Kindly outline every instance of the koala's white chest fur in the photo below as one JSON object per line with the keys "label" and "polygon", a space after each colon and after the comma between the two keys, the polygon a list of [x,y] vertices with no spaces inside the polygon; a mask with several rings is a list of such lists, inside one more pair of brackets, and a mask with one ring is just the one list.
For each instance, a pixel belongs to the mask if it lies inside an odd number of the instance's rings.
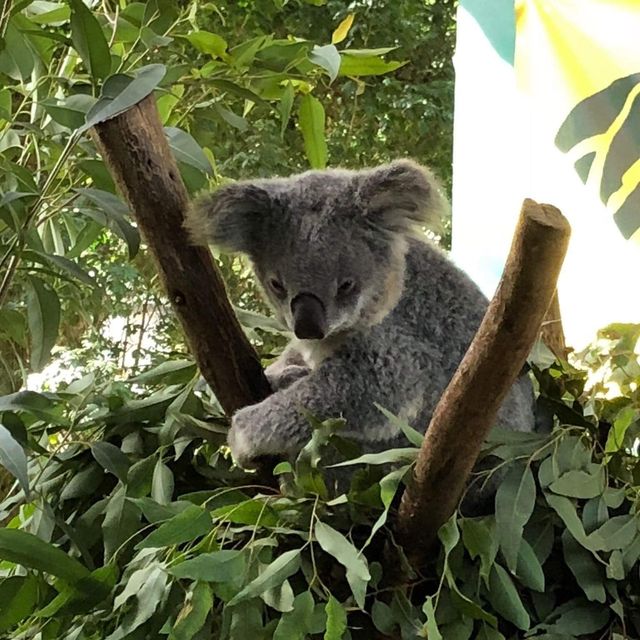
{"label": "koala's white chest fur", "polygon": [[294,339],[289,345],[304,359],[306,366],[313,370],[318,367],[324,360],[332,355],[341,345],[344,341],[344,337],[329,337],[322,340],[302,340]]}

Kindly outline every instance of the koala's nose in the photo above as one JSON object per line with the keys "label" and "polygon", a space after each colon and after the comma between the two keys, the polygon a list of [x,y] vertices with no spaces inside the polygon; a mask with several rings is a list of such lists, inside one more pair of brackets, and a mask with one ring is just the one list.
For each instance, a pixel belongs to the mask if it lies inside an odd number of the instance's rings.
{"label": "koala's nose", "polygon": [[324,305],[318,297],[310,293],[300,293],[292,300],[291,305],[294,327],[294,332],[297,338],[302,339],[323,339],[326,333],[326,317]]}

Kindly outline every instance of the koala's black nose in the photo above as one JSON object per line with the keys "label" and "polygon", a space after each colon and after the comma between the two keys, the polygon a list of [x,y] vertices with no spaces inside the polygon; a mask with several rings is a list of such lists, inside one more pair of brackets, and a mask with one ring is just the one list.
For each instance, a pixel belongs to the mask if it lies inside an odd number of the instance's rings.
{"label": "koala's black nose", "polygon": [[294,332],[297,338],[302,339],[323,339],[326,333],[326,317],[324,305],[320,299],[311,293],[300,293],[292,300],[291,305],[294,327]]}

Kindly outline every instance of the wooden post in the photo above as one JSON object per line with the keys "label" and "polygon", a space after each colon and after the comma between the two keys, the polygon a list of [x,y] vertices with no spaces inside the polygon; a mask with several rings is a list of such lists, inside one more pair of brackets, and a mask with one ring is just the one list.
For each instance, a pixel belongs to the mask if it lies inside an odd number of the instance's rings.
{"label": "wooden post", "polygon": [[555,291],[557,279],[566,251],[570,234],[570,225],[556,208],[525,200],[501,281],[475,337],[435,410],[419,453],[412,480],[403,495],[396,523],[397,538],[414,567],[422,564],[431,545],[436,539],[438,530],[454,512],[484,440],[494,423],[499,407],[519,374],[527,356],[539,333],[541,323]]}
{"label": "wooden post", "polygon": [[153,95],[149,96],[127,111],[94,127],[93,134],[97,145],[119,188],[129,204],[136,222],[157,263],[160,276],[169,299],[180,321],[197,364],[227,414],[249,404],[260,401],[270,393],[270,387],[264,375],[257,355],[244,334],[228,300],[222,278],[207,248],[192,247],[182,223],[188,203],[188,196],[164,133]]}

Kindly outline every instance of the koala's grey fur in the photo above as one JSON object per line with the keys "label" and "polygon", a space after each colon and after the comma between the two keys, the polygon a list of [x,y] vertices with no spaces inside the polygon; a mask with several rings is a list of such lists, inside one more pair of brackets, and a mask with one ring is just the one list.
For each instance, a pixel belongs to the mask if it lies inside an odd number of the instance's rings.
{"label": "koala's grey fur", "polygon": [[[257,277],[279,320],[294,330],[292,301],[301,294],[311,294],[324,310],[325,338],[293,340],[278,361],[266,371],[276,392],[265,400],[235,413],[228,441],[234,458],[241,466],[250,467],[255,459],[269,455],[294,457],[309,439],[311,428],[302,409],[321,419],[343,416],[346,420],[346,436],[358,442],[366,453],[407,444],[402,433],[373,406],[376,402],[424,432],[436,404],[464,354],[488,306],[479,288],[438,249],[416,234],[416,227],[434,220],[439,214],[443,202],[432,174],[410,160],[400,160],[378,168],[360,171],[334,170],[308,172],[287,178],[234,183],[198,200],[188,216],[187,225],[195,242],[216,244],[224,250],[244,253],[250,258]],[[499,413],[497,425],[524,432],[534,428],[533,397],[530,381],[522,376],[511,390]]]}

